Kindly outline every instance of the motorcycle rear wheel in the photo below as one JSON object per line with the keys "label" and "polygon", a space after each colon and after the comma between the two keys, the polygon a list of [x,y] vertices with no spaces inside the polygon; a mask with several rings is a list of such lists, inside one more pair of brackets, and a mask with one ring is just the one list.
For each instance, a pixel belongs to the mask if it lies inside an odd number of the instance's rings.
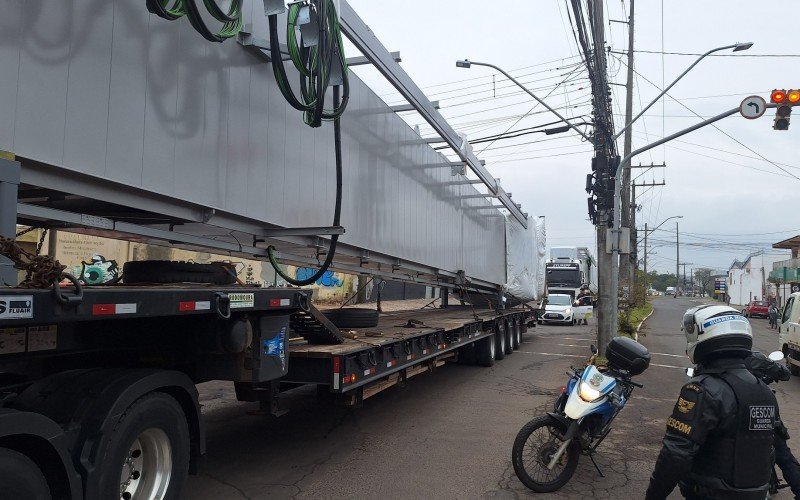
{"label": "motorcycle rear wheel", "polygon": [[519,479],[527,488],[540,493],[547,493],[556,491],[562,487],[570,480],[578,465],[580,449],[578,442],[573,440],[552,470],[547,469],[546,465],[563,442],[558,436],[563,434],[568,430],[562,423],[548,415],[542,415],[528,422],[519,432],[514,442],[512,450],[512,463],[516,474]]}

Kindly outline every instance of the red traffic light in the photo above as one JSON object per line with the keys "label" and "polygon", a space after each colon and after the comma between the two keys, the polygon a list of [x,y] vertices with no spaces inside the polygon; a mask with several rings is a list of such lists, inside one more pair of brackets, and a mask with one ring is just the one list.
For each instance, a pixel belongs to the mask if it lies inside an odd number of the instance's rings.
{"label": "red traffic light", "polygon": [[786,94],[786,100],[791,104],[796,104],[800,102],[800,90],[792,89],[793,90],[789,90]]}
{"label": "red traffic light", "polygon": [[785,90],[780,90],[776,89],[771,92],[771,102],[774,103],[782,103],[786,100],[787,96]]}

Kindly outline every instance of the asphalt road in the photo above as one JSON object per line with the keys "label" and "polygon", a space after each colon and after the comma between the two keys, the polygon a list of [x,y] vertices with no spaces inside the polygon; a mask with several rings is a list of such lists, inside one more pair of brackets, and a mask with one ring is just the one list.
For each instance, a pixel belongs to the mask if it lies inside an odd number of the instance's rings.
{"label": "asphalt road", "polygon": [[[540,326],[527,332],[521,349],[489,369],[451,364],[409,380],[405,388],[393,388],[365,401],[360,408],[348,408],[317,400],[310,392],[293,394],[285,401],[290,413],[280,418],[252,415],[253,404],[236,402],[231,384],[216,382],[200,386],[208,430],[208,458],[204,474],[189,479],[186,497],[192,499],[333,498],[511,498],[535,496],[516,479],[509,457],[515,434],[528,420],[550,408],[571,364],[581,365],[597,332],[591,321],[589,326]],[[651,368],[636,379],[646,387],[636,390],[595,458],[606,476],[601,478],[589,460],[583,456],[573,480],[558,493],[536,497],[559,499],[598,498],[642,498],[658,452],[668,414],[686,377],[682,368],[688,366],[684,338],[678,327],[683,311],[696,303],[696,299],[655,298],[656,313],[646,323],[641,340],[654,353]],[[791,395],[800,393],[800,378],[777,387],[783,415],[796,415],[800,403],[788,401]],[[757,347],[769,352],[777,342],[777,332],[768,330],[766,320],[753,320]],[[799,436],[798,422],[789,420],[790,431]]]}

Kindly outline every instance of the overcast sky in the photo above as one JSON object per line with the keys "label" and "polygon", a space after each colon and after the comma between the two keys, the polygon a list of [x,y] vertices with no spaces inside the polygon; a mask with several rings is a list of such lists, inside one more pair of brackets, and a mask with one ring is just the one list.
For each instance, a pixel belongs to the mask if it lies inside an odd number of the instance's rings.
{"label": "overcast sky", "polygon": [[[389,50],[401,52],[403,67],[432,100],[440,100],[442,114],[471,140],[555,121],[553,116],[542,112],[528,96],[488,68],[458,69],[454,60],[463,58],[494,63],[511,72],[541,97],[551,93],[547,104],[560,108],[571,117],[590,114],[590,90],[569,21],[565,0],[514,0],[498,3],[472,0],[406,0],[400,3],[383,0],[348,0]],[[800,233],[800,222],[794,217],[800,197],[800,161],[799,154],[800,112],[787,132],[772,131],[772,110],[753,122],[736,115],[718,123],[719,130],[710,126],[632,160],[634,164],[666,163],[667,169],[633,170],[637,183],[667,182],[664,187],[638,188],[640,209],[636,226],[652,228],[668,217],[680,214],[681,262],[726,270],[734,258],[742,259],[757,249],[769,249],[772,243]],[[637,0],[635,20],[635,50],[696,53],[737,42],[753,41],[754,47],[733,57],[708,57],[669,92],[692,112],[669,98],[656,104],[634,127],[634,149],[700,120],[692,111],[705,118],[737,106],[747,95],[758,94],[768,99],[771,88],[800,88],[800,55],[792,29],[778,29],[781,11],[793,19],[797,1],[743,1]],[[547,216],[548,246],[595,246],[594,228],[587,220],[585,177],[590,169],[591,147],[573,133],[549,136],[539,133],[473,146],[476,153],[527,213]],[[636,52],[634,113],[656,96],[663,80],[667,85],[697,57]],[[675,226],[672,220],[651,235],[649,270],[675,272]],[[627,24],[608,23],[608,19],[626,20],[630,1],[606,1],[606,41],[613,53],[627,50]],[[361,66],[353,70],[391,105],[403,101],[391,85],[372,67]],[[609,54],[610,82],[625,84],[625,55]],[[624,87],[613,85],[616,128],[622,129],[625,98]],[[434,135],[423,119],[415,113],[404,113],[409,124],[419,124],[424,137]],[[763,57],[786,53],[794,57]]]}

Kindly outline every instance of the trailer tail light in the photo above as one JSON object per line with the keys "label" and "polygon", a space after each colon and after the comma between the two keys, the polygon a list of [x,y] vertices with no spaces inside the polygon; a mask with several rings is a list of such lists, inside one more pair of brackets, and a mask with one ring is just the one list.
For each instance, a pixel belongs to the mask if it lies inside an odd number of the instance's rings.
{"label": "trailer tail light", "polygon": [[341,361],[341,357],[337,356],[333,356],[333,388],[337,391],[340,387],[340,379]]}
{"label": "trailer tail light", "polygon": [[272,307],[286,307],[291,306],[291,299],[279,299],[275,298],[269,300],[269,306]]}

